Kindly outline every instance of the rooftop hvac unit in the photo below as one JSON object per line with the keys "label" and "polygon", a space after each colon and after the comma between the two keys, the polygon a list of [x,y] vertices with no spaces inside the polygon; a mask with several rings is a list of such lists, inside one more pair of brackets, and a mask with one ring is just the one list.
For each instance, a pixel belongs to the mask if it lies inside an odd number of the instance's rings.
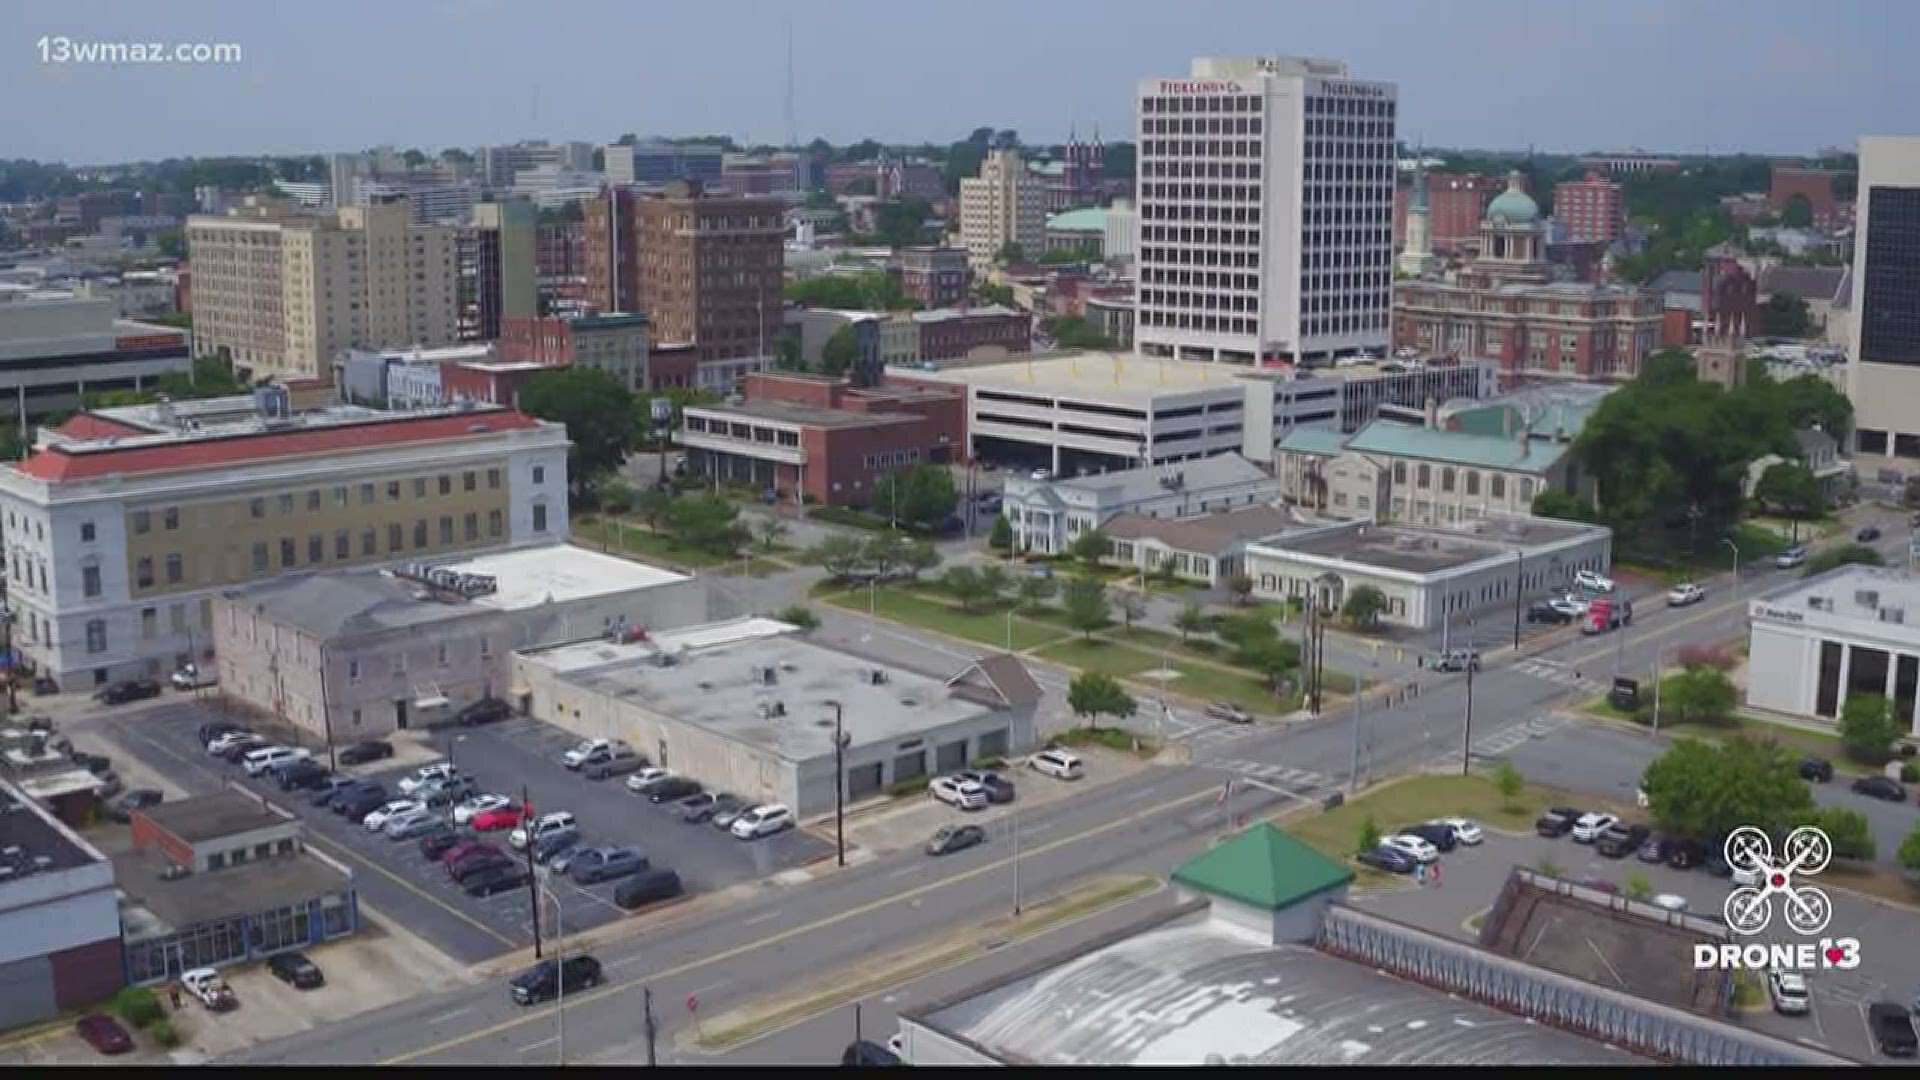
{"label": "rooftop hvac unit", "polygon": [[1880,621],[1904,625],[1904,607],[1890,607],[1880,609],[1878,613]]}
{"label": "rooftop hvac unit", "polygon": [[870,671],[870,681],[871,685],[880,685],[885,684],[888,680],[887,673],[882,669],[875,668]]}

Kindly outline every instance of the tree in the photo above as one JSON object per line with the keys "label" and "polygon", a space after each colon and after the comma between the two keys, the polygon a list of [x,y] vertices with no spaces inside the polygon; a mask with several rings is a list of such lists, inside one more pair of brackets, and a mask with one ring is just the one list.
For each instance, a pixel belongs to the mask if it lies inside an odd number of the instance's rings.
{"label": "tree", "polygon": [[1729,721],[1737,702],[1737,690],[1724,672],[1709,666],[1691,667],[1665,680],[1662,689],[1662,712],[1683,722],[1706,724],[1720,724]]}
{"label": "tree", "polygon": [[951,473],[945,466],[923,464],[886,474],[875,482],[872,489],[871,505],[875,512],[887,515],[904,525],[925,531],[936,531],[954,512],[960,498]]}
{"label": "tree", "polygon": [[906,293],[899,279],[883,271],[866,271],[853,274],[825,274],[797,281],[785,287],[784,296],[788,301],[805,306],[852,310],[894,311],[919,308],[919,302]]}
{"label": "tree", "polygon": [[855,365],[860,358],[860,344],[853,324],[849,323],[838,328],[829,337],[822,349],[821,370],[823,374],[837,377]]}
{"label": "tree", "polygon": [[1808,336],[1813,328],[1810,310],[1805,300],[1785,293],[1774,293],[1759,309],[1761,334],[1770,337],[1800,338]]}
{"label": "tree", "polygon": [[860,540],[851,536],[835,533],[822,540],[812,551],[813,557],[836,579],[844,580],[850,577],[864,565],[864,549]]}
{"label": "tree", "polygon": [[1495,786],[1502,798],[1504,807],[1514,807],[1524,787],[1524,777],[1510,761],[1502,761],[1495,771],[1494,778]]}
{"label": "tree", "polygon": [[[1059,347],[1070,349],[1114,349],[1114,342],[1081,316],[1058,316],[1043,321],[1043,328],[1047,335],[1052,338]],[[1043,258],[1043,263],[1049,261]]]}
{"label": "tree", "polygon": [[177,260],[187,257],[187,248],[182,230],[176,228],[161,230],[154,235],[154,243],[164,257]]}
{"label": "tree", "polygon": [[1004,514],[996,516],[988,540],[989,547],[995,550],[1010,554],[1014,541],[1013,529],[1008,518]]}
{"label": "tree", "polygon": [[907,542],[904,546],[901,561],[902,568],[906,570],[910,578],[917,580],[921,574],[939,565],[941,558],[938,552],[930,542],[916,540]]}
{"label": "tree", "polygon": [[982,303],[1003,306],[1015,306],[1015,296],[1011,286],[982,281],[974,286],[975,295]]}
{"label": "tree", "polygon": [[1186,642],[1192,633],[1204,632],[1208,625],[1207,617],[1202,607],[1196,602],[1188,602],[1175,617],[1174,624],[1181,634],[1182,642]]}
{"label": "tree", "polygon": [[673,502],[673,496],[666,491],[656,488],[648,488],[636,494],[633,501],[633,508],[646,523],[650,529],[658,529],[660,522]]}
{"label": "tree", "polygon": [[1840,807],[1821,807],[1808,815],[1805,823],[1823,831],[1829,839],[1834,857],[1853,860],[1872,861],[1876,854],[1876,845],[1868,820],[1858,811]]}
{"label": "tree", "polygon": [[1910,876],[1920,876],[1920,824],[1916,824],[1902,841],[1897,852],[1897,860],[1902,867],[1907,870]]}
{"label": "tree", "polygon": [[869,536],[862,548],[862,559],[872,570],[876,577],[883,579],[890,577],[894,571],[905,563],[907,555],[906,543],[898,533],[883,532]]}
{"label": "tree", "polygon": [[1053,577],[1029,575],[1018,580],[1017,593],[1019,606],[1026,611],[1040,607],[1053,597],[1058,591],[1057,583]]}
{"label": "tree", "polygon": [[1229,576],[1226,582],[1226,588],[1234,604],[1243,606],[1249,602],[1254,588],[1254,582],[1250,575],[1243,573],[1236,573]]}
{"label": "tree", "polygon": [[761,519],[755,527],[763,552],[772,552],[781,539],[790,531],[786,524],[778,519],[769,517]]}
{"label": "tree", "polygon": [[608,480],[599,485],[597,491],[600,507],[609,514],[622,515],[632,509],[636,496],[630,485],[618,480]]}
{"label": "tree", "polygon": [[723,498],[711,495],[682,496],[672,502],[665,515],[667,531],[678,543],[730,558],[750,536],[746,528],[738,523],[738,507]]}
{"label": "tree", "polygon": [[1769,467],[1755,486],[1753,498],[1763,506],[1770,506],[1789,517],[1800,518],[1817,515],[1821,511],[1822,501],[1818,482],[1809,469],[1799,462],[1785,461]]}
{"label": "tree", "polygon": [[1373,816],[1369,813],[1358,827],[1355,854],[1362,854],[1371,851],[1379,845],[1382,839],[1381,830]]}
{"label": "tree", "polygon": [[1073,679],[1069,686],[1068,703],[1074,715],[1087,718],[1089,729],[1097,728],[1100,716],[1111,716],[1121,719],[1130,718],[1137,710],[1137,703],[1114,678],[1099,672],[1085,672]]}
{"label": "tree", "polygon": [[1786,206],[1781,213],[1781,224],[1789,228],[1803,229],[1811,227],[1813,223],[1812,208],[1809,199],[1804,195],[1796,193],[1790,197]]}
{"label": "tree", "polygon": [[426,154],[417,148],[412,148],[403,152],[402,158],[407,167],[411,170],[420,168],[428,160]]}
{"label": "tree", "polygon": [[1566,520],[1598,523],[1598,516],[1593,507],[1585,500],[1559,489],[1547,488],[1536,495],[1530,507],[1533,516]]}
{"label": "tree", "polygon": [[1879,764],[1889,759],[1893,745],[1902,732],[1894,720],[1889,699],[1883,695],[1849,694],[1845,700],[1838,723],[1839,734],[1848,757],[1867,764]]}
{"label": "tree", "polygon": [[978,567],[977,572],[985,599],[990,603],[995,603],[1008,591],[1012,583],[1010,576],[1004,568],[996,564],[989,563]]}
{"label": "tree", "polygon": [[1111,624],[1111,603],[1104,583],[1094,577],[1078,577],[1067,583],[1062,593],[1062,603],[1069,626],[1082,632],[1089,641],[1094,632],[1104,629]]}
{"label": "tree", "polygon": [[1111,553],[1112,545],[1107,535],[1101,529],[1094,529],[1082,533],[1068,545],[1068,554],[1084,563],[1090,568],[1098,566],[1101,560]]}
{"label": "tree", "polygon": [[1648,766],[1642,783],[1655,824],[1665,831],[1709,841],[1743,825],[1752,825],[1777,834],[1793,823],[1803,820],[1814,804],[1806,783],[1799,778],[1797,759],[1777,743],[1736,737],[1719,746],[1684,738]]}
{"label": "tree", "polygon": [[1083,263],[1098,258],[1098,252],[1090,245],[1077,245],[1072,247],[1051,249],[1042,252],[1037,261],[1041,266],[1056,266]]}
{"label": "tree", "polygon": [[1008,265],[1026,262],[1026,256],[1023,246],[1016,242],[1008,241],[995,253],[995,262],[1001,265]]}
{"label": "tree", "polygon": [[913,197],[903,197],[880,203],[875,209],[875,234],[884,245],[897,249],[908,247],[921,243],[925,235],[927,219],[932,215],[931,207],[925,200]]}
{"label": "tree", "polygon": [[1281,692],[1286,679],[1299,667],[1300,657],[1298,645],[1275,637],[1251,642],[1238,648],[1233,659],[1236,664],[1261,675],[1266,681],[1269,690],[1276,694]]}
{"label": "tree", "polygon": [[1116,605],[1125,627],[1130,630],[1136,620],[1145,617],[1147,609],[1146,601],[1140,594],[1130,591],[1118,593],[1116,600]]}
{"label": "tree", "polygon": [[780,621],[785,622],[804,630],[816,629],[820,624],[819,618],[808,608],[803,605],[795,604],[780,611],[776,616]]}
{"label": "tree", "polygon": [[1885,565],[1885,559],[1878,550],[1863,544],[1852,543],[1836,548],[1830,548],[1815,554],[1805,566],[1803,576],[1812,577],[1829,571],[1843,565],[1854,564],[1877,566]]}
{"label": "tree", "polygon": [[1383,591],[1374,585],[1359,585],[1348,594],[1342,609],[1342,615],[1351,625],[1361,629],[1372,629],[1377,626],[1381,614],[1387,609],[1388,601]]}
{"label": "tree", "polygon": [[575,493],[585,491],[594,478],[619,466],[633,437],[635,426],[631,393],[616,377],[596,368],[577,366],[533,376],[520,393],[520,408],[524,413],[563,424],[572,443],[569,453],[569,485]]}
{"label": "tree", "polygon": [[942,576],[941,584],[959,603],[963,611],[972,612],[980,601],[988,598],[988,591],[981,579],[979,570],[975,567],[962,565],[949,567]]}

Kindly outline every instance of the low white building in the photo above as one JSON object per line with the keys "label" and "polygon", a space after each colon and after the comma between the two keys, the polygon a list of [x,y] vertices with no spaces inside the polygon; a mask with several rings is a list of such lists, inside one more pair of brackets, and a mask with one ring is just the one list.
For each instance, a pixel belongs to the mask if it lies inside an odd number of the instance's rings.
{"label": "low white building", "polygon": [[1750,644],[1747,703],[1752,706],[1812,718],[1836,721],[1848,697],[1856,695],[1883,696],[1891,700],[1896,722],[1907,730],[1920,733],[1915,724],[1916,684],[1920,684],[1920,582],[1904,571],[1849,565],[1804,581],[1784,594],[1749,602]]}
{"label": "low white building", "polygon": [[1153,519],[1181,519],[1234,509],[1272,504],[1278,496],[1280,485],[1257,466],[1238,455],[1229,453],[1181,463],[1057,480],[1010,475],[1004,483],[1003,512],[1013,527],[1015,550],[1049,555],[1062,554],[1081,534],[1103,527],[1121,514]]}

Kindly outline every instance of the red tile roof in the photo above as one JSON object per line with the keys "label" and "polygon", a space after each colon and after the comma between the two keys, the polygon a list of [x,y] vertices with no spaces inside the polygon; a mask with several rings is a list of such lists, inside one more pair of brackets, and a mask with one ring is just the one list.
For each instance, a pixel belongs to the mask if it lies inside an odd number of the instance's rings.
{"label": "red tile roof", "polygon": [[[534,429],[540,421],[519,412],[503,411],[424,417],[405,417],[366,423],[351,423],[291,431],[272,431],[167,443],[162,445],[70,450],[59,445],[37,451],[16,468],[27,475],[50,482],[79,481],[112,474],[135,474],[236,465],[270,459],[376,448],[409,443],[459,439],[482,433]],[[104,432],[107,436],[126,432]]]}
{"label": "red tile roof", "polygon": [[143,429],[93,414],[84,412],[75,415],[56,428],[54,433],[71,438],[87,440],[119,436],[146,434]]}

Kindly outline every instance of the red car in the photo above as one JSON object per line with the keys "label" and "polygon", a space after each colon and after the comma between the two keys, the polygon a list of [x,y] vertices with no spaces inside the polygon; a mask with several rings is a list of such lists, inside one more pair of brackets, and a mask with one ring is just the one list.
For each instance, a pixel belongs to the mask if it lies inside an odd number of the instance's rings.
{"label": "red car", "polygon": [[449,865],[461,858],[475,851],[488,849],[492,846],[478,840],[464,840],[443,852],[440,857],[443,866]]}
{"label": "red car", "polygon": [[76,1025],[77,1032],[87,1043],[102,1054],[113,1055],[131,1051],[134,1044],[128,1032],[112,1018],[101,1014],[91,1014],[80,1019]]}
{"label": "red car", "polygon": [[515,805],[487,811],[474,816],[468,824],[477,832],[484,832],[511,829],[523,824],[523,810]]}

